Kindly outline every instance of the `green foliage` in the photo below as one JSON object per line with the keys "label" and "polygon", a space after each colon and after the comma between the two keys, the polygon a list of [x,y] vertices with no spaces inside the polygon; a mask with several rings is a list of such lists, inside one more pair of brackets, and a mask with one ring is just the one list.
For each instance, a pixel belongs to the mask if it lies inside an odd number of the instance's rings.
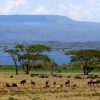
{"label": "green foliage", "polygon": [[100,51],[98,50],[92,49],[94,50],[90,49],[86,49],[88,50],[74,50],[64,53],[66,54],[70,54],[71,56],[71,62],[77,62],[81,63],[81,65],[84,71],[84,74],[87,74],[93,70],[94,70],[98,63],[99,63],[100,59]]}
{"label": "green foliage", "polygon": [[26,73],[27,75],[29,72],[32,68],[35,62],[36,63],[50,61],[50,58],[46,55],[43,54],[44,51],[50,51],[50,48],[48,46],[42,45],[29,45],[27,46],[23,44],[20,44],[16,45],[14,49],[10,49],[6,50],[7,53],[8,51],[9,55],[10,53],[16,67],[17,68],[19,62],[20,64],[20,65]]}

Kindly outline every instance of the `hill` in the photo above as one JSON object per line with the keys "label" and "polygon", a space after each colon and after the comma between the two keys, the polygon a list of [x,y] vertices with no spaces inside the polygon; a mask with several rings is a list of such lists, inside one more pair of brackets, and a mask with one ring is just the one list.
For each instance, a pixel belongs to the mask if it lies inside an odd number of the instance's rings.
{"label": "hill", "polygon": [[27,42],[38,41],[58,41],[63,42],[76,41],[80,42],[87,41],[93,41],[100,40],[100,23],[88,22],[83,22],[75,21],[71,19],[64,16],[46,15],[0,15],[0,41],[7,42],[9,41],[10,42],[29,41]]}

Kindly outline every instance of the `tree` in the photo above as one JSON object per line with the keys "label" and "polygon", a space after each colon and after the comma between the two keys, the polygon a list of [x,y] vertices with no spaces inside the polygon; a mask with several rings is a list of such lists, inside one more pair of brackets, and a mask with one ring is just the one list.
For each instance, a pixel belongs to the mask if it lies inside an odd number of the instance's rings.
{"label": "tree", "polygon": [[71,62],[79,62],[81,65],[83,69],[84,73],[84,75],[88,75],[88,73],[89,73],[93,70],[94,70],[98,63],[99,63],[100,59],[100,51],[98,50],[93,50],[95,49],[91,50],[93,49],[88,49],[86,50],[75,50],[67,52],[66,53],[66,54],[70,54],[71,56]]}
{"label": "tree", "polygon": [[54,60],[53,61],[49,61],[51,62],[51,67],[50,65],[51,71],[52,76],[54,73],[54,69],[57,65]]}
{"label": "tree", "polygon": [[[50,48],[48,46],[42,45],[28,45],[28,46],[21,44],[17,44],[19,45],[16,45],[13,51],[16,50],[16,53],[13,53],[13,56],[12,60],[14,58],[15,60],[15,56],[18,62],[19,62],[21,67],[22,67],[26,74],[29,74],[29,72],[32,68],[33,66],[34,68],[34,64],[37,63],[41,62],[50,61],[50,58],[42,52],[49,51],[50,51]],[[14,66],[17,66],[17,62],[16,65]],[[11,50],[7,50],[9,51]],[[7,52],[9,53],[11,52]]]}
{"label": "tree", "polygon": [[18,75],[18,67],[17,62],[17,58],[16,53],[17,55],[17,50],[11,49],[7,50],[4,51],[8,53],[9,53],[13,61],[16,68],[16,75]]}

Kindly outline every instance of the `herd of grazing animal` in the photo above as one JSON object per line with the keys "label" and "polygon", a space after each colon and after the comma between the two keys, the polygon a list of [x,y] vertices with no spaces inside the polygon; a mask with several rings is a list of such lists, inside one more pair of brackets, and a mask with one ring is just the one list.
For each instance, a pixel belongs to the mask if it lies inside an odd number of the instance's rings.
{"label": "herd of grazing animal", "polygon": [[[11,83],[13,84],[6,83],[6,87],[18,87],[17,83]],[[49,88],[50,87],[49,82],[50,81],[46,81],[45,83],[44,81],[44,88]],[[57,85],[57,82],[54,81],[53,84],[54,87],[63,87],[63,85],[62,84],[58,85],[60,84]],[[19,82],[21,83],[19,84],[24,86],[25,85],[27,81],[26,80],[22,80]],[[65,87],[70,86],[70,81],[68,80],[66,81],[65,81],[64,85],[65,83]],[[33,88],[34,87],[36,86],[36,82],[31,80],[31,82],[30,82]]]}
{"label": "herd of grazing animal", "polygon": [[18,87],[17,83],[11,83],[13,84],[6,83],[6,87]]}
{"label": "herd of grazing animal", "polygon": [[[61,88],[65,86],[66,87],[70,87],[71,85],[69,84],[71,84],[70,80],[65,81],[63,84],[57,84],[57,82],[56,81],[52,82],[54,89],[56,87]],[[94,79],[92,76],[91,80],[87,81],[87,86],[96,86],[100,84],[100,80],[98,79]],[[43,74],[32,74],[29,76],[34,77],[45,78],[49,78],[49,75]],[[16,83],[11,83],[13,84],[6,83],[6,85],[5,83],[6,87],[18,87],[18,84]],[[44,82],[44,88],[48,88],[51,87],[49,83],[50,83],[48,80]],[[25,80],[21,80],[20,83],[20,85],[24,86],[27,82],[27,80],[23,79]],[[58,78],[62,78],[65,76],[61,75],[54,74],[53,77]],[[31,87],[35,87],[36,86],[36,82],[32,80],[31,79],[30,84],[33,86]],[[85,78],[80,78],[82,77],[76,75],[76,76],[73,77],[76,79],[83,79]],[[13,78],[15,76],[11,75],[10,78]],[[88,78],[90,78],[90,76],[85,77]],[[97,77],[96,75],[95,77]],[[100,78],[100,77],[99,76],[99,78]],[[92,78],[93,78],[93,79],[92,80]]]}
{"label": "herd of grazing animal", "polygon": [[88,82],[88,86],[92,86],[100,84],[100,80],[89,80]]}

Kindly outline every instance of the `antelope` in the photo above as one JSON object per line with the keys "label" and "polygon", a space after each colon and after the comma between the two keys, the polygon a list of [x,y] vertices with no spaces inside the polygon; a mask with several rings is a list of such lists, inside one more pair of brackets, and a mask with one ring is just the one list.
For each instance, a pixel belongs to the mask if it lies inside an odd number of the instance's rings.
{"label": "antelope", "polygon": [[31,81],[31,84],[34,88],[36,84],[34,81]]}
{"label": "antelope", "polygon": [[26,84],[26,80],[21,80],[20,83],[22,85]]}
{"label": "antelope", "polygon": [[68,86],[70,86],[70,80],[67,80],[65,83],[66,88]]}

